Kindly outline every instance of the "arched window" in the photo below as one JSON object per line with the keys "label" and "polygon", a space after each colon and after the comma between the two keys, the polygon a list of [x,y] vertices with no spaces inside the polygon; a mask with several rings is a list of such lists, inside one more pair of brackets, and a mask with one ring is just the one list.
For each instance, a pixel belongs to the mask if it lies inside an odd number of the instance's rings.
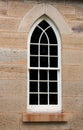
{"label": "arched window", "polygon": [[27,78],[28,76],[27,83],[27,107],[28,111],[37,112],[57,112],[61,111],[61,45],[60,36],[57,29],[53,23],[52,21],[51,21],[47,18],[40,18],[33,26],[30,32],[28,46],[28,52],[27,56],[28,60],[28,67]]}

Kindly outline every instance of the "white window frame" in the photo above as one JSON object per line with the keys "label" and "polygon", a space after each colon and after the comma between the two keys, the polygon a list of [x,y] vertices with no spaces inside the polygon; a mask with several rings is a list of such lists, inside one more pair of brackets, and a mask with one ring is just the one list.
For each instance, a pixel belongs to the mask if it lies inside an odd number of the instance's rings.
{"label": "white window frame", "polygon": [[[51,112],[49,113],[54,112],[54,113],[57,112],[61,112],[62,108],[62,91],[61,76],[61,40],[59,32],[57,28],[53,22],[48,18],[47,17],[43,17],[39,19],[35,22],[35,23],[31,28],[30,32],[28,36],[27,45],[27,112],[36,112],[36,113],[38,112],[43,113],[41,112],[45,113],[44,112],[46,113]],[[51,26],[53,29],[55,33],[57,38],[58,50],[58,68],[56,69],[55,67],[55,70],[59,70],[58,71],[58,105],[29,105],[29,69],[30,69],[29,65],[30,61],[29,62],[30,52],[30,40],[32,33],[37,25],[42,21],[43,20],[44,20],[48,22]]]}

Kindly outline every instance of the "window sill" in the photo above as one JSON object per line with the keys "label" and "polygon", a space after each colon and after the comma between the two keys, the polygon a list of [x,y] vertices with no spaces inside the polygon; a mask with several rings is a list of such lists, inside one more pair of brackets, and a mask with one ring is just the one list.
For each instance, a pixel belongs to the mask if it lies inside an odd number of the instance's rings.
{"label": "window sill", "polygon": [[57,114],[53,113],[29,113],[25,112],[24,114],[23,112],[23,122],[67,122],[68,120],[68,113],[55,113]]}

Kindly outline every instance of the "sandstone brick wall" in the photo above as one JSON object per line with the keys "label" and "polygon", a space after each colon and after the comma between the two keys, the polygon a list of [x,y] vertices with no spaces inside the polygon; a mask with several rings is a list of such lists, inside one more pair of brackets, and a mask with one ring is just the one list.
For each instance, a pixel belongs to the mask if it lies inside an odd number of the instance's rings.
{"label": "sandstone brick wall", "polygon": [[[83,130],[83,1],[81,0],[54,0],[56,1],[50,0],[0,0],[0,130],[54,130]],[[64,123],[60,123],[56,122],[52,123],[24,123],[22,119],[23,113],[24,112],[26,112],[27,98],[27,92],[26,94],[27,86],[27,78],[26,74],[27,70],[27,42],[28,32],[17,31],[21,22],[26,13],[30,11],[34,6],[42,3],[48,3],[56,8],[60,13],[72,31],[72,33],[70,34],[61,34],[62,42],[61,46],[62,48],[62,101],[63,111],[64,113],[68,113],[69,117],[69,118],[68,122]]]}

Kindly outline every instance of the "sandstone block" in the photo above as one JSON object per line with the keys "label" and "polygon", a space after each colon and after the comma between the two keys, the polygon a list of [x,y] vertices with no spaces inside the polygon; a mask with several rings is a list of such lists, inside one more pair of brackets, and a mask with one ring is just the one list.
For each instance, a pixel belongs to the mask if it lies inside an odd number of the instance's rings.
{"label": "sandstone block", "polygon": [[[26,3],[23,1],[9,1],[8,4],[8,15],[11,16],[19,17],[19,18],[23,17],[26,13],[30,11],[30,9],[32,9],[35,3],[32,2],[34,1],[30,2],[29,0],[28,4],[26,1]],[[18,10],[18,11],[17,12],[17,10]]]}
{"label": "sandstone block", "polygon": [[2,1],[2,0],[0,2],[0,16],[3,15],[7,15],[7,0]]}
{"label": "sandstone block", "polygon": [[15,48],[19,49],[23,49],[27,48],[27,44],[26,40],[19,38],[21,39],[17,38],[18,39],[11,38],[13,39],[9,38],[0,38],[0,47],[3,48],[9,48],[14,49]]}
{"label": "sandstone block", "polygon": [[5,6],[7,4],[7,0],[0,0],[0,6]]}
{"label": "sandstone block", "polygon": [[14,97],[18,96],[23,98],[24,96],[24,99],[27,94],[27,81],[23,79],[24,80],[0,80],[0,97],[10,97],[14,96]]}
{"label": "sandstone block", "polygon": [[62,14],[75,14],[75,6],[71,5],[56,5],[56,6],[60,11]]}
{"label": "sandstone block", "polygon": [[76,15],[77,19],[83,20],[83,6],[81,5],[77,5],[76,8]]}
{"label": "sandstone block", "polygon": [[31,123],[29,124],[28,122],[28,126],[27,128],[27,123],[23,123],[25,124],[21,123],[20,127],[21,125],[21,130],[34,130],[32,129],[37,130],[43,130],[41,129],[46,130],[69,130],[69,128],[70,128],[68,124],[62,123],[51,123],[53,124],[49,123],[39,123],[33,124],[35,123]]}
{"label": "sandstone block", "polygon": [[17,31],[19,25],[20,19],[18,18],[5,17],[1,17],[0,20],[0,31],[15,31],[13,32]]}
{"label": "sandstone block", "polygon": [[12,113],[0,113],[0,130],[19,130],[19,124],[20,114]]}
{"label": "sandstone block", "polygon": [[83,89],[82,85],[83,87],[83,82],[75,82],[77,81],[73,82],[69,81],[71,82],[65,82],[61,83],[63,84],[62,87],[63,92],[62,90],[63,93],[61,94],[64,96],[72,97],[70,96],[74,97],[73,96],[79,97],[82,96],[83,98]]}
{"label": "sandstone block", "polygon": [[78,112],[80,113],[72,113],[72,118],[70,119],[71,129],[74,130],[82,130],[83,128],[83,111],[82,113]]}
{"label": "sandstone block", "polygon": [[26,66],[26,61],[27,57],[26,50],[21,49],[17,49],[5,48],[0,48],[0,65],[3,64],[3,65],[7,64],[12,65],[20,65],[18,66],[22,65]]}
{"label": "sandstone block", "polygon": [[62,54],[62,64],[69,65],[83,65],[83,50],[81,49],[82,50],[78,49],[67,49],[69,48],[65,49],[63,47]]}
{"label": "sandstone block", "polygon": [[[8,79],[11,80],[11,79],[14,79],[15,80],[15,79],[20,79],[21,81],[22,79],[26,79],[27,76],[26,73],[25,73],[20,70],[21,72],[12,72],[12,71],[8,72],[8,69],[7,72],[4,72],[4,70],[3,71],[0,71],[0,78],[2,81],[4,79],[8,80]],[[19,67],[18,68],[17,71],[19,70]],[[12,68],[11,69],[12,70]],[[21,73],[22,72],[22,73]]]}
{"label": "sandstone block", "polygon": [[67,5],[71,4],[69,5],[75,5],[75,6],[79,4],[79,5],[83,4],[83,1],[81,0],[76,0],[78,1],[74,0],[73,1],[71,0],[66,0],[65,3]]}
{"label": "sandstone block", "polygon": [[66,35],[62,35],[62,45],[66,44],[67,45],[71,48],[74,47],[75,50],[75,48],[78,49],[76,48],[80,49],[78,48],[82,49],[83,47],[83,34],[77,34],[73,33],[75,34]]}
{"label": "sandstone block", "polygon": [[77,82],[78,81],[82,82],[83,80],[83,72],[82,74],[83,70],[83,66],[79,65],[63,65],[62,68],[62,75],[63,79],[62,77],[64,83],[64,81],[72,81]]}
{"label": "sandstone block", "polygon": [[73,96],[71,97],[63,97],[63,102],[62,100],[63,106],[63,112],[79,112],[77,113],[82,112],[83,112],[83,97],[79,96],[80,97]]}
{"label": "sandstone block", "polygon": [[21,112],[26,111],[26,104],[27,106],[26,95],[25,97],[23,96],[24,97],[20,96],[7,96],[3,97],[0,97],[0,112]]}

